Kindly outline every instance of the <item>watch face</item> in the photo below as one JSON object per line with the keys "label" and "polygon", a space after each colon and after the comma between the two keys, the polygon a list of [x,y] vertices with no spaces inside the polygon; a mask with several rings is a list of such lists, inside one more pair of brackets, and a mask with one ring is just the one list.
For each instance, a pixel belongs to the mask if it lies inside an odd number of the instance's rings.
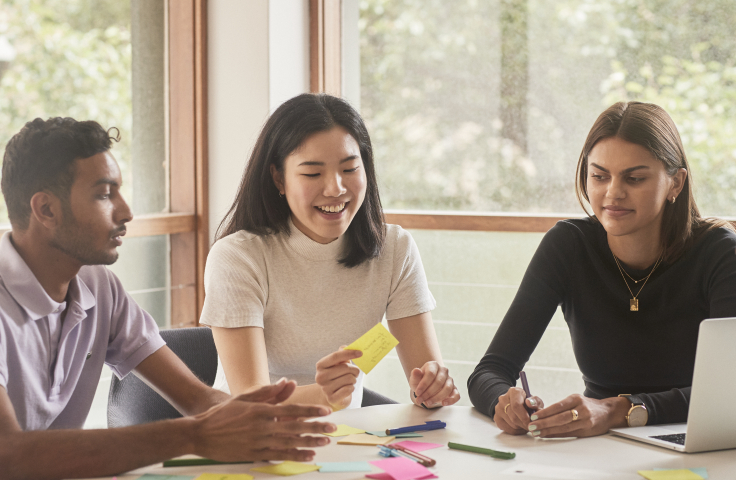
{"label": "watch face", "polygon": [[629,413],[628,422],[630,427],[634,427],[643,426],[647,424],[648,418],[648,413],[645,407],[638,405],[632,408]]}

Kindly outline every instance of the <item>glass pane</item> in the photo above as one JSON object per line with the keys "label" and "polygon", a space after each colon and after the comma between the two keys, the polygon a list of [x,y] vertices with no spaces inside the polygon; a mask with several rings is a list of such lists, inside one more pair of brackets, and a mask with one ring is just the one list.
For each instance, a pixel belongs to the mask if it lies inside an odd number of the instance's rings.
{"label": "glass pane", "polygon": [[382,196],[387,208],[580,213],[573,191],[574,169],[586,135],[597,115],[617,100],[639,100],[656,103],[667,109],[679,127],[691,163],[698,204],[706,214],[736,215],[736,40],[732,27],[736,21],[736,1],[693,2],[684,0],[564,0],[551,2],[543,0],[360,0],[361,109],[373,138]]}
{"label": "glass pane", "polygon": [[[515,295],[525,270],[544,234],[536,233],[477,232],[411,230],[421,254],[431,291],[438,304],[432,314],[443,357],[462,396],[459,405],[471,405],[467,393],[467,379],[485,352]],[[559,309],[526,367],[534,393],[544,399],[547,404],[559,400],[572,393],[582,393],[585,386],[573,355],[569,331]],[[388,358],[381,362],[366,380],[366,386],[401,402],[408,402],[408,385],[396,354],[392,353]]]}
{"label": "glass pane", "polygon": [[[165,92],[165,0],[4,0],[0,5],[0,99],[0,147],[3,151],[7,142],[26,122],[38,117],[68,116],[80,120],[94,119],[106,128],[115,126],[121,131],[121,141],[113,146],[112,152],[120,164],[124,179],[123,192],[136,214],[164,211],[167,207],[166,123]],[[4,203],[0,201],[0,224],[8,222]]]}

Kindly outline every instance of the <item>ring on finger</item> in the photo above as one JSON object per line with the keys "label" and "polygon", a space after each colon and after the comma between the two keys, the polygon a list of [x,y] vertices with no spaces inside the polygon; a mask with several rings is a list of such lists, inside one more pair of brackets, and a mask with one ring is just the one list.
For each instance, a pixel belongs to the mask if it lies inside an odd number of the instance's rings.
{"label": "ring on finger", "polygon": [[572,420],[573,422],[578,420],[579,416],[578,411],[575,409],[571,409],[570,411],[572,415]]}
{"label": "ring on finger", "polygon": [[506,405],[505,405],[504,409],[504,413],[507,414],[507,410],[510,405],[510,403]]}

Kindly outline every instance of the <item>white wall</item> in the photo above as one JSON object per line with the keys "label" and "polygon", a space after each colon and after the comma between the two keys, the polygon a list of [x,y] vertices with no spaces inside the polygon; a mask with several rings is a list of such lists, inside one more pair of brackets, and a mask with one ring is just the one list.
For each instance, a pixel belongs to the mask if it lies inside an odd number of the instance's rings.
{"label": "white wall", "polygon": [[208,3],[209,182],[209,195],[210,235],[212,240],[217,227],[231,205],[237,190],[244,167],[254,143],[268,115],[284,101],[298,94],[309,91],[309,19],[308,0],[216,0]]}

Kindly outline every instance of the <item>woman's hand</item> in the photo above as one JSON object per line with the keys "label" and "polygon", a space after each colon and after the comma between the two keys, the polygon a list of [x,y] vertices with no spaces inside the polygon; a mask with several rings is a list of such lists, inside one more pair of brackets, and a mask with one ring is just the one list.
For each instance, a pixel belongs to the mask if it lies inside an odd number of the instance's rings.
{"label": "woman's hand", "polygon": [[443,406],[449,406],[459,401],[460,396],[452,378],[449,375],[449,369],[436,361],[428,361],[420,368],[413,368],[409,381],[412,393],[412,401],[417,405],[424,403],[425,407],[432,408]]}
{"label": "woman's hand", "polygon": [[511,387],[506,394],[500,396],[498,402],[495,407],[494,420],[498,427],[508,434],[517,435],[525,434],[529,431],[530,415],[525,408],[525,405],[537,413],[539,409],[544,408],[544,404],[541,398],[534,396],[527,398],[523,389],[518,387]]}
{"label": "woman's hand", "polygon": [[574,394],[567,397],[561,401],[538,411],[532,417],[527,429],[534,435],[545,438],[566,437],[585,437],[599,435],[606,433],[612,428],[627,426],[626,417],[632,403],[625,397],[615,397],[599,400],[588,398],[578,394]]}
{"label": "woman's hand", "polygon": [[321,387],[323,395],[328,403],[335,411],[346,408],[350,404],[360,370],[360,369],[349,361],[362,356],[362,352],[357,350],[346,350],[342,346],[339,350],[326,356],[319,360],[316,365],[316,370],[315,381]]}

